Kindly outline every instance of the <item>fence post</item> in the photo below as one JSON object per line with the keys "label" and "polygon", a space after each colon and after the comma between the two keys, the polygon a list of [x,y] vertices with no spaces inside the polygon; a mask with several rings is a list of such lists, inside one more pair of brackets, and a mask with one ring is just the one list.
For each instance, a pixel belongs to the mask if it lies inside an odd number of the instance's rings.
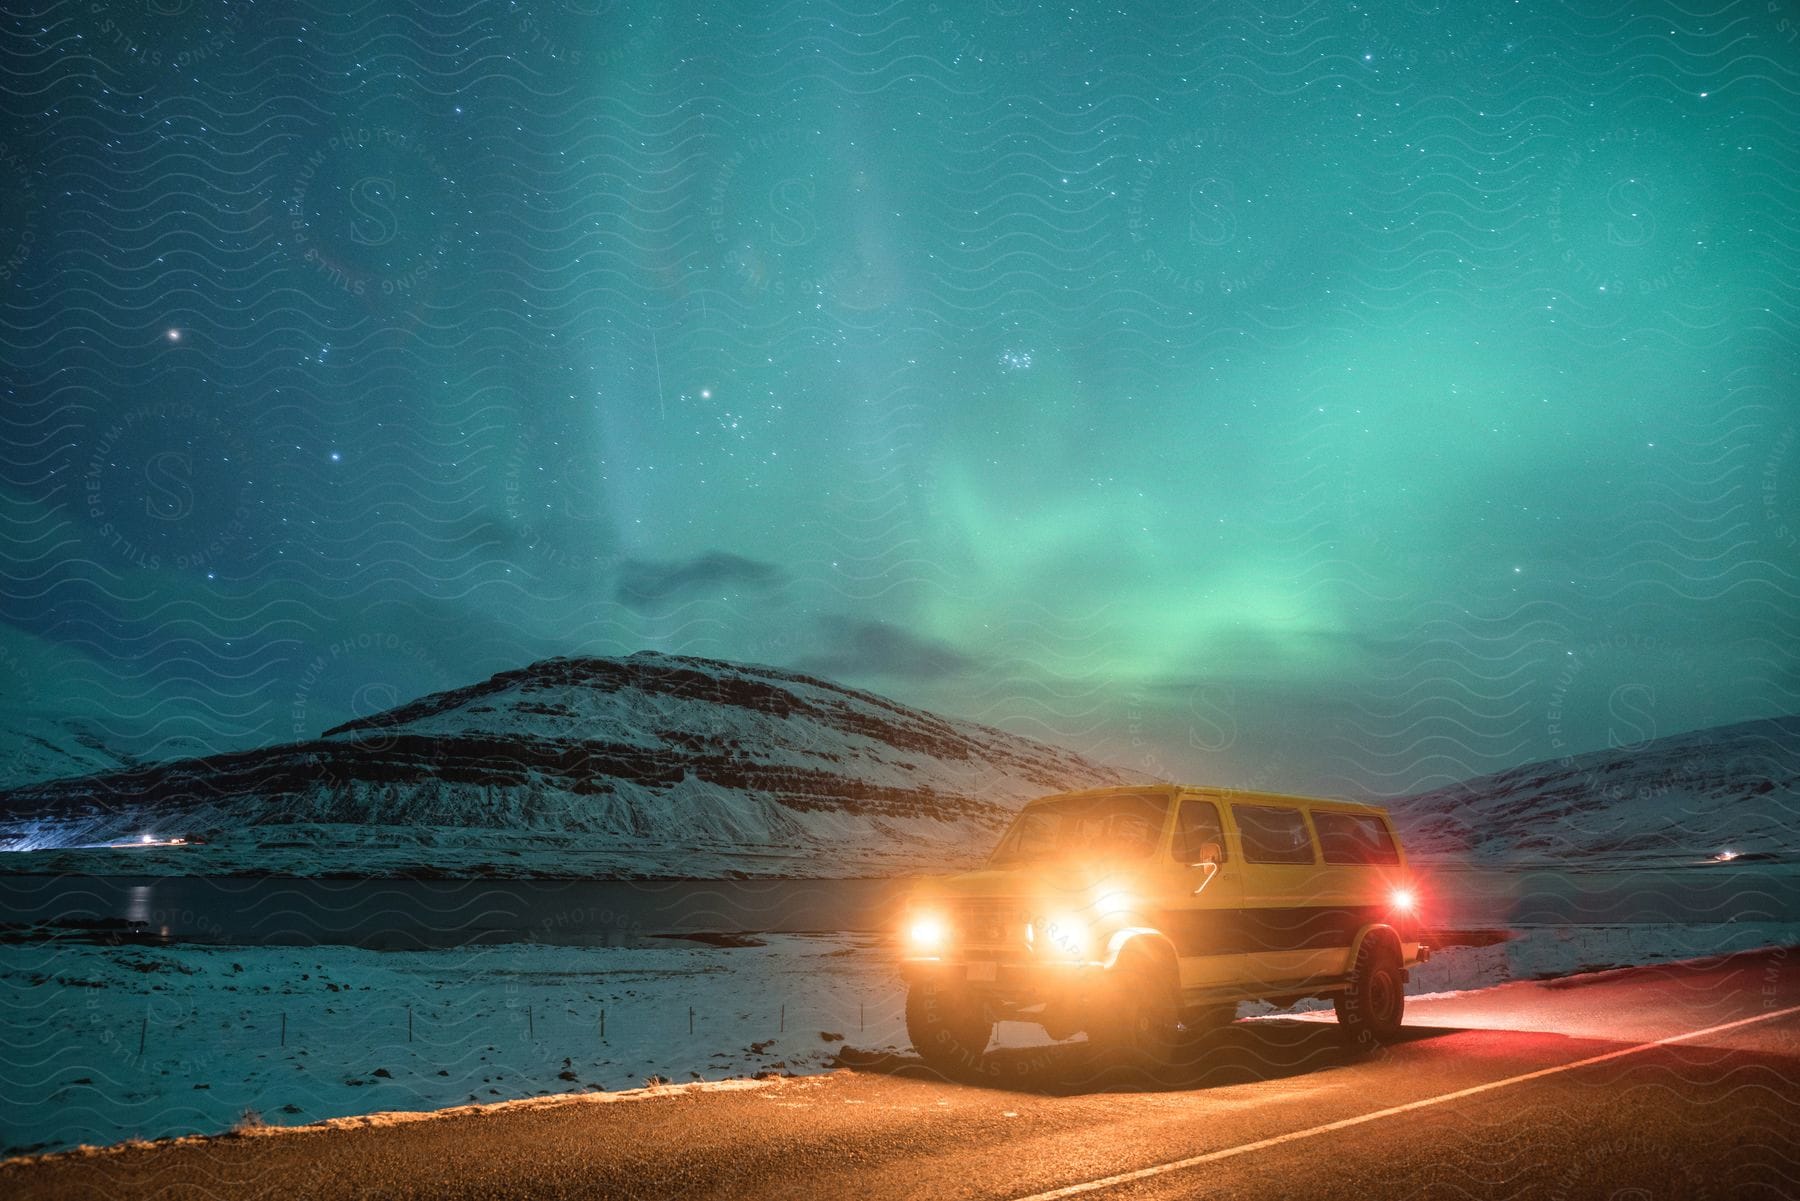
{"label": "fence post", "polygon": [[534,1021],[533,1016],[532,1007],[529,1003],[527,1007],[528,1027],[528,1038],[535,1039],[534,1028]]}
{"label": "fence post", "polygon": [[688,1009],[688,1030],[690,1037],[694,1032],[694,1010],[691,1005]]}
{"label": "fence post", "polygon": [[606,1036],[606,1009],[602,1007],[599,1014],[599,1040],[604,1043]]}
{"label": "fence post", "polygon": [[147,1013],[143,1016],[140,1031],[140,1038],[139,1057],[141,1061],[144,1056],[147,1040],[148,1017]]}
{"label": "fence post", "polygon": [[414,1041],[413,1030],[413,1012],[412,1008],[409,1004],[406,1008],[407,1016],[408,1038],[409,1045]]}
{"label": "fence post", "polygon": [[280,1016],[280,1047],[285,1048],[287,1017],[286,1013],[282,1012]]}
{"label": "fence post", "polygon": [[784,1033],[785,1031],[785,1003],[781,1004],[779,1032]]}

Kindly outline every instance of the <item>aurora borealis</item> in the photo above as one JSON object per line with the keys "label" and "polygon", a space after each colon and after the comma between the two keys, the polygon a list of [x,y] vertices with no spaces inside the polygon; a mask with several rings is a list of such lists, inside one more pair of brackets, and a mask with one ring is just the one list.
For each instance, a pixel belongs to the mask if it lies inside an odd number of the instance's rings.
{"label": "aurora borealis", "polygon": [[82,728],[116,749],[153,757],[279,742],[548,655],[666,651],[784,665],[1182,779],[1346,794],[1398,794],[1500,767],[1800,708],[1800,291],[1800,10],[1759,0],[1713,8],[1406,3],[1115,7],[981,2],[671,6],[614,2],[341,5],[39,0],[4,20],[5,130],[0,139],[0,718],[9,746]]}

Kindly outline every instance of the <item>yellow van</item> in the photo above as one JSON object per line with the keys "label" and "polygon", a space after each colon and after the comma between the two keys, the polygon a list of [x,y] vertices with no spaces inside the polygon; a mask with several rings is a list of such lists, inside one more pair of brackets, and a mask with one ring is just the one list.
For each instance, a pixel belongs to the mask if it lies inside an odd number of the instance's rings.
{"label": "yellow van", "polygon": [[1330,996],[1346,1033],[1363,1046],[1391,1038],[1402,1024],[1407,968],[1430,957],[1417,926],[1417,895],[1398,839],[1384,809],[1345,801],[1176,785],[1156,785],[1071,792],[1038,798],[1022,808],[982,869],[934,881],[909,900],[900,928],[908,1032],[916,1049],[933,1067],[954,1072],[978,1067],[998,1020],[1037,1022],[1058,1040],[1082,1032],[1108,1059],[1145,1064],[1166,1060],[1179,1040],[1233,1020],[1238,1001],[1262,999],[1283,1007],[1308,996]]}

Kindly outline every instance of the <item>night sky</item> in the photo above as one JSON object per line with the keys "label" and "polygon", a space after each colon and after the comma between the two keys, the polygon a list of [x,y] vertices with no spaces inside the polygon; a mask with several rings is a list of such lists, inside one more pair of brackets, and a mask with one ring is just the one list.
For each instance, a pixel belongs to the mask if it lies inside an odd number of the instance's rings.
{"label": "night sky", "polygon": [[1186,780],[1390,795],[1514,764],[1800,708],[1800,9],[1785,0],[1662,12],[1627,4],[1036,5],[1015,1],[656,5],[610,0],[452,5],[25,0],[0,27],[4,128],[0,135],[0,722],[12,743],[74,718],[112,745],[155,757],[274,743],[551,654],[620,654],[647,648],[793,667]]}

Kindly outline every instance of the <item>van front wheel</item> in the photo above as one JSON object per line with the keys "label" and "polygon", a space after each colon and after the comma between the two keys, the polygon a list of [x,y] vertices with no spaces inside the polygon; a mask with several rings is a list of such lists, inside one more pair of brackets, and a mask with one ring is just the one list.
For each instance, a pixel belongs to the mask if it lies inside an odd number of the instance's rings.
{"label": "van front wheel", "polygon": [[1167,1067],[1179,1038],[1179,1006],[1172,972],[1151,958],[1139,955],[1122,962],[1111,974],[1104,1011],[1097,1014],[1088,1029],[1088,1039],[1103,1061],[1140,1070]]}
{"label": "van front wheel", "polygon": [[1384,942],[1372,944],[1364,942],[1351,972],[1348,990],[1334,996],[1334,1005],[1339,1023],[1355,1046],[1366,1049],[1392,1040],[1399,1034],[1404,1014],[1404,995],[1400,957],[1392,946]]}
{"label": "van front wheel", "polygon": [[1199,1041],[1210,1037],[1225,1029],[1235,1021],[1238,1007],[1234,1001],[1203,1006],[1184,1012],[1182,1020],[1182,1032],[1188,1041]]}
{"label": "van front wheel", "polygon": [[926,979],[915,982],[908,991],[905,1009],[907,1031],[915,1049],[926,1063],[946,1075],[968,1075],[978,1072],[995,1024],[984,1004],[964,991],[948,987],[935,980]]}

